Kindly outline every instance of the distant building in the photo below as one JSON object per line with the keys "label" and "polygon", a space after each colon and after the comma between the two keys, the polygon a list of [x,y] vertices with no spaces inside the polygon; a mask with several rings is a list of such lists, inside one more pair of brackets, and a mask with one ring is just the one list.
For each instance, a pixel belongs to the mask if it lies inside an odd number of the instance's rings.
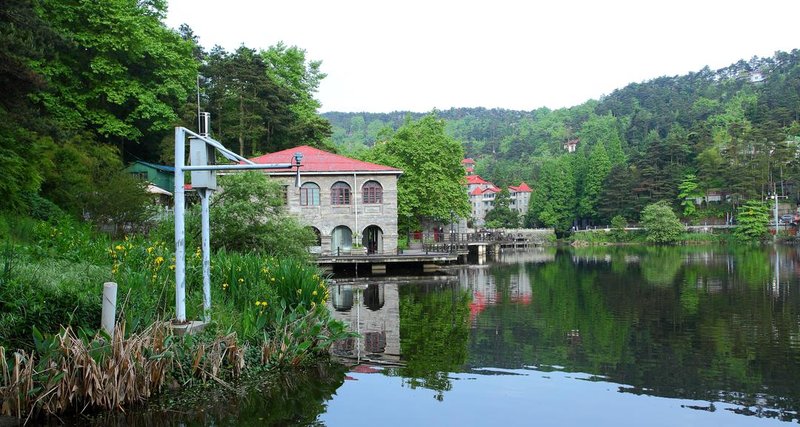
{"label": "distant building", "polygon": [[[125,171],[137,178],[149,183],[162,190],[169,192],[174,191],[174,167],[162,165],[141,161],[135,161],[126,167]],[[150,192],[159,193],[155,188]]]}
{"label": "distant building", "polygon": [[[467,191],[469,195],[472,212],[473,226],[477,228],[485,225],[485,216],[494,206],[495,195],[502,190],[490,182],[485,180],[478,175],[469,174],[466,176],[467,184]],[[508,186],[509,194],[511,199],[510,208],[517,211],[520,215],[524,215],[527,211],[532,190],[526,183],[522,182],[519,186]]]}
{"label": "distant building", "polygon": [[295,188],[295,169],[269,170],[266,174],[284,183],[288,212],[312,228],[318,237],[318,251],[322,254],[334,254],[341,251],[351,251],[355,242],[360,242],[368,253],[378,253],[395,254],[397,250],[397,180],[403,171],[391,167],[360,161],[307,146],[301,146],[249,159],[258,164],[283,163],[294,163],[294,153],[302,153],[301,188]]}
{"label": "distant building", "polygon": [[472,175],[474,172],[475,163],[476,163],[474,159],[470,158],[465,158],[467,159],[462,160],[462,165],[464,166],[466,175]]}
{"label": "distant building", "polygon": [[572,153],[576,151],[578,143],[579,143],[579,139],[573,139],[568,141],[563,144],[563,148],[569,153]]}

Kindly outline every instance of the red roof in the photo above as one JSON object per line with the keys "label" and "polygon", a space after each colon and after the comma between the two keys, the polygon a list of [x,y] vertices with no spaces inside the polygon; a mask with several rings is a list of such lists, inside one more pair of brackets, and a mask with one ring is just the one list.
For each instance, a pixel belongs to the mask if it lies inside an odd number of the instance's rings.
{"label": "red roof", "polygon": [[509,186],[509,190],[513,191],[514,192],[532,192],[532,189],[524,182],[523,182],[518,186]]}
{"label": "red roof", "polygon": [[473,165],[475,164],[475,160],[471,158],[466,158],[462,160],[462,164],[469,164]]}
{"label": "red roof", "polygon": [[484,189],[480,188],[482,187],[477,187],[468,194],[472,195],[476,195],[475,196],[487,193],[497,193],[501,191],[500,189],[492,185]]}
{"label": "red roof", "polygon": [[488,182],[484,180],[478,175],[469,175],[465,178],[467,179],[467,183],[468,185],[487,184]]}
{"label": "red roof", "polygon": [[[301,173],[316,172],[372,172],[403,173],[398,169],[386,166],[353,159],[304,145],[252,158],[250,160],[257,164],[286,163],[290,163],[294,164],[294,153],[302,153],[303,157],[301,161]],[[271,169],[269,173],[294,172],[293,168],[287,169]]]}

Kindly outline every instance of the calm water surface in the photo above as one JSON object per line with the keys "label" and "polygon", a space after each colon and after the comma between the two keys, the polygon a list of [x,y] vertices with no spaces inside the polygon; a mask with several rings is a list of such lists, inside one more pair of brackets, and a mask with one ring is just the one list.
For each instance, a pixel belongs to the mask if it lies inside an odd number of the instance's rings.
{"label": "calm water surface", "polygon": [[361,334],[361,338],[338,343],[333,350],[352,367],[319,367],[282,386],[256,392],[188,417],[171,417],[169,424],[202,425],[317,424],[330,425],[574,425],[629,426],[750,425],[797,423],[800,404],[800,254],[793,248],[686,247],[682,248],[599,248],[560,250],[550,249],[504,254],[497,263],[455,269],[450,279],[344,283],[331,288],[333,311]]}

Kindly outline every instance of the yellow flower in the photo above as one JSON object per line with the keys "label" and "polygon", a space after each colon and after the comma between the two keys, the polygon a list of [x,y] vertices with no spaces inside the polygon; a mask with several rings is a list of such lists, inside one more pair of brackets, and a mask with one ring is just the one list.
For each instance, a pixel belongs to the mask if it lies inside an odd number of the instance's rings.
{"label": "yellow flower", "polygon": [[261,271],[263,273],[267,273],[268,271],[269,270],[265,267],[263,267]]}
{"label": "yellow flower", "polygon": [[261,301],[256,301],[255,304],[257,307],[261,305]]}
{"label": "yellow flower", "polygon": [[262,304],[262,306],[266,307],[268,305],[267,301],[263,301]]}
{"label": "yellow flower", "polygon": [[164,259],[162,256],[157,256],[154,261],[156,264],[157,265],[161,265],[159,264],[163,263]]}
{"label": "yellow flower", "polygon": [[272,281],[270,282],[275,282],[275,278],[273,277],[269,279]]}
{"label": "yellow flower", "polygon": [[244,279],[243,278],[239,278],[238,281],[239,283],[243,283],[244,281]]}
{"label": "yellow flower", "polygon": [[227,289],[229,285],[227,283],[223,283],[222,286],[223,290],[226,290]]}
{"label": "yellow flower", "polygon": [[150,254],[153,252],[154,248],[152,246],[147,248],[147,253]]}
{"label": "yellow flower", "polygon": [[313,296],[317,296],[318,294],[318,293],[315,289],[312,293]]}
{"label": "yellow flower", "polygon": [[124,246],[120,245],[116,245],[115,248],[117,251],[121,251],[125,249]]}
{"label": "yellow flower", "polygon": [[176,267],[174,264],[172,265],[170,265],[169,268],[170,270],[174,271]]}

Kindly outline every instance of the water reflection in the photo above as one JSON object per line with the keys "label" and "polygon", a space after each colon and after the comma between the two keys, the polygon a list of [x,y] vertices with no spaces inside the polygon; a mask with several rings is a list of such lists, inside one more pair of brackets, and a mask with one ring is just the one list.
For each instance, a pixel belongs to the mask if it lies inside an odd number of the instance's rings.
{"label": "water reflection", "polygon": [[[797,276],[800,258],[794,248],[711,247],[642,247],[638,248],[592,248],[507,254],[494,264],[458,269],[456,284],[383,285],[383,308],[379,308],[380,291],[363,287],[353,288],[356,303],[342,320],[356,321],[363,337],[353,349],[359,356],[390,355],[404,366],[381,370],[386,376],[401,376],[404,385],[435,390],[435,399],[446,401],[453,388],[453,375],[485,368],[515,370],[532,368],[542,371],[555,369],[584,374],[619,384],[619,393],[697,400],[702,403],[684,405],[685,409],[710,408],[709,402],[725,402],[734,412],[788,420],[795,418],[800,400],[800,302]],[[380,353],[381,338],[369,334],[386,333],[386,350]]]}
{"label": "water reflection", "polygon": [[536,251],[504,254],[497,263],[459,268],[449,279],[366,280],[331,287],[330,307],[335,317],[348,323],[360,336],[335,344],[333,353],[346,359],[348,368],[325,368],[246,393],[207,395],[207,403],[194,403],[186,413],[132,412],[97,419],[94,425],[356,424],[360,423],[470,425],[672,425],[751,425],[761,421],[797,421],[800,402],[800,256],[794,247],[708,247],[615,247]]}

